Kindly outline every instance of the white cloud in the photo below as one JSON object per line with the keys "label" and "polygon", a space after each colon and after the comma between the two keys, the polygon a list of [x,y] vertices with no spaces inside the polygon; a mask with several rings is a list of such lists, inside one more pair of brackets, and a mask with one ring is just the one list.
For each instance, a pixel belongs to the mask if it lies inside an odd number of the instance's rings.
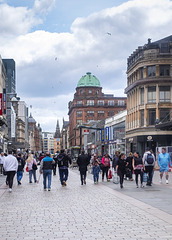
{"label": "white cloud", "polygon": [[33,10],[35,13],[42,14],[47,14],[52,8],[55,4],[56,1],[54,0],[35,0]]}
{"label": "white cloud", "polygon": [[[2,33],[0,37],[0,53],[3,58],[15,58],[17,69],[17,87],[19,95],[28,100],[28,105],[31,100],[33,108],[41,109],[37,112],[42,112],[46,115],[44,108],[49,110],[49,119],[56,124],[55,118],[59,116],[67,115],[68,107],[67,109],[68,101],[73,99],[73,95],[78,82],[82,75],[89,71],[98,77],[105,93],[111,92],[115,94],[123,93],[122,89],[126,88],[126,64],[128,56],[140,45],[144,45],[149,37],[154,41],[163,38],[171,34],[172,10],[172,2],[169,0],[135,0],[124,3],[118,7],[109,8],[91,15],[86,18],[79,18],[74,21],[71,27],[71,33],[53,33],[42,31],[27,33],[28,29],[36,22],[35,18],[29,13],[39,11],[43,12],[54,4],[54,1],[36,1],[33,10],[24,9],[17,9],[17,29],[18,36],[5,42]],[[62,99],[56,107],[51,103],[52,110],[46,106],[42,107],[42,102],[50,104],[53,97],[57,99],[63,95]],[[7,15],[12,15],[13,9],[7,7],[7,5],[3,5]],[[37,114],[41,124],[45,120],[41,114]],[[26,21],[26,30],[22,34],[23,22]],[[54,117],[52,109],[57,109],[56,114]],[[13,33],[14,28],[7,31]],[[1,17],[0,21],[5,20],[5,17]],[[45,100],[41,100],[42,95]],[[7,22],[7,26],[11,25]]]}

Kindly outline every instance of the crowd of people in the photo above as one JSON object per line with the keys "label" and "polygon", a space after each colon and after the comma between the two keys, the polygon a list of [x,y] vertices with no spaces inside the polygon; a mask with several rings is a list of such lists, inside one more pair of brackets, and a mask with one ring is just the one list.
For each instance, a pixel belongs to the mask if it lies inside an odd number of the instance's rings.
{"label": "crowd of people", "polygon": [[[138,152],[132,153],[130,152],[127,157],[124,153],[120,153],[120,151],[116,151],[114,157],[112,158],[106,153],[102,158],[98,157],[94,153],[91,157],[83,151],[80,154],[77,159],[77,164],[79,168],[81,183],[81,185],[85,185],[88,168],[91,164],[94,184],[98,184],[99,180],[99,175],[101,171],[102,175],[102,183],[105,178],[109,182],[113,174],[114,178],[119,178],[120,188],[123,188],[124,179],[128,179],[129,181],[133,181],[133,175],[135,175],[135,179],[136,187],[139,188],[139,176],[140,178],[140,187],[144,188],[143,181],[146,177],[146,186],[152,186],[152,181],[156,160],[154,155],[150,148],[146,148],[145,152],[142,157]],[[39,157],[30,152],[30,153],[22,155],[21,152],[15,155],[9,150],[8,155],[1,152],[0,157],[0,174],[6,175],[6,183],[9,187],[9,192],[12,192],[13,182],[14,177],[16,173],[16,176],[18,185],[21,185],[24,169],[26,166],[26,170],[29,174],[29,183],[31,184],[33,179],[34,183],[38,183],[40,178],[41,174],[43,175],[43,188],[46,192],[46,190],[51,191],[51,187],[52,175],[56,175],[56,169],[58,165],[58,167],[60,184],[64,187],[67,185],[68,176],[69,172],[68,169],[72,162],[71,157],[62,149],[61,151],[56,153],[52,156],[49,152],[40,154]],[[163,174],[165,173],[166,183],[168,185],[168,179],[169,165],[171,168],[171,160],[170,155],[166,152],[166,148],[162,148],[162,152],[158,156],[157,164],[159,168],[160,174],[160,183],[162,183]],[[38,164],[40,164],[39,173],[39,179],[37,176]]]}

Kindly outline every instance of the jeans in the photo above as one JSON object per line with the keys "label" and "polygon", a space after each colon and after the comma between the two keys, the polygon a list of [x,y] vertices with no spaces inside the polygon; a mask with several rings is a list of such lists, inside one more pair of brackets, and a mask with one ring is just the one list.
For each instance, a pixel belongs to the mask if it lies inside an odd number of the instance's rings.
{"label": "jeans", "polygon": [[36,170],[29,170],[29,181],[31,184],[32,180],[32,176],[33,174],[34,181],[37,182],[36,175]]}
{"label": "jeans", "polygon": [[16,172],[14,171],[7,171],[7,177],[6,181],[8,182],[9,186],[9,188],[12,188],[13,184],[13,180]]}
{"label": "jeans", "polygon": [[93,166],[93,176],[94,182],[98,182],[99,178],[100,167],[98,166]]}
{"label": "jeans", "polygon": [[120,178],[120,185],[122,186],[123,185],[124,177],[124,172],[123,172],[118,169],[118,174]]}
{"label": "jeans", "polygon": [[23,176],[23,171],[17,171],[17,181],[21,181],[21,180]]}
{"label": "jeans", "polygon": [[63,181],[65,181],[66,182],[68,178],[68,169],[65,169],[59,168],[59,172],[60,176],[61,185],[63,185]]}
{"label": "jeans", "polygon": [[82,183],[83,185],[83,183],[86,179],[86,171],[80,171],[81,184]]}
{"label": "jeans", "polygon": [[145,166],[145,170],[147,174],[148,172],[147,185],[151,185],[152,181],[152,179],[153,173],[152,175],[153,171],[153,166]]}
{"label": "jeans", "polygon": [[47,179],[48,177],[48,189],[50,189],[51,188],[51,184],[52,170],[50,169],[45,170],[47,169],[43,170],[43,181],[44,189],[46,189],[46,185]]}
{"label": "jeans", "polygon": [[138,185],[138,175],[140,175],[140,181],[142,185],[143,181],[143,171],[139,170],[141,169],[136,169],[135,171],[134,169],[135,175],[136,185]]}
{"label": "jeans", "polygon": [[106,177],[108,181],[108,176],[109,166],[105,167],[103,167],[102,172],[102,180],[104,180],[104,174],[106,174]]}

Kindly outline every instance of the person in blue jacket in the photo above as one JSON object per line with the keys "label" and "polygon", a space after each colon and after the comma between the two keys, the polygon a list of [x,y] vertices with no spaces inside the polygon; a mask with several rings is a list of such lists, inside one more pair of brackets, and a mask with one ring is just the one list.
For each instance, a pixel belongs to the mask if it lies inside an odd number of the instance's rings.
{"label": "person in blue jacket", "polygon": [[160,183],[162,183],[163,172],[164,173],[165,171],[166,179],[166,184],[168,184],[168,180],[169,164],[171,167],[171,159],[169,153],[166,152],[166,148],[162,148],[162,153],[159,154],[158,158],[158,162],[160,169]]}

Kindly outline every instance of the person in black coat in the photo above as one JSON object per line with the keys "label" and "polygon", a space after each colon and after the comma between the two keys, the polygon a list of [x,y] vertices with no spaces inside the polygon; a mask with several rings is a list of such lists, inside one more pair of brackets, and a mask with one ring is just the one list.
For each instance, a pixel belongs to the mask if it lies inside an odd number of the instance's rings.
{"label": "person in black coat", "polygon": [[125,154],[123,153],[121,153],[120,157],[119,155],[119,160],[117,161],[116,170],[115,172],[118,172],[118,174],[120,178],[120,187],[123,188],[124,175],[126,171],[126,167],[128,164],[125,159]]}
{"label": "person in black coat", "polygon": [[17,175],[17,179],[18,185],[21,185],[21,180],[23,176],[23,171],[25,164],[25,162],[21,155],[21,153],[18,153],[17,158],[18,164]]}
{"label": "person in black coat", "polygon": [[78,156],[77,163],[79,167],[80,174],[81,180],[81,185],[83,185],[83,183],[86,184],[86,177],[87,167],[90,163],[90,159],[88,155],[84,153],[86,152],[82,151],[81,155]]}

